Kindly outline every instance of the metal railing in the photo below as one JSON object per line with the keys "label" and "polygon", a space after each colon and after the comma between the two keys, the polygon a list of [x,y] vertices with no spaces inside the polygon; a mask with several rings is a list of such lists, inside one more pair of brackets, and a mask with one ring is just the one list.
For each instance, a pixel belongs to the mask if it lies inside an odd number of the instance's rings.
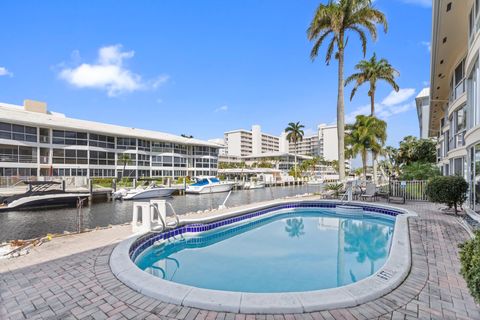
{"label": "metal railing", "polygon": [[426,189],[428,181],[424,180],[420,180],[402,181],[395,180],[390,182],[388,188],[388,192],[390,196],[397,197],[402,197],[404,196],[407,201],[427,201],[428,199],[426,193]]}

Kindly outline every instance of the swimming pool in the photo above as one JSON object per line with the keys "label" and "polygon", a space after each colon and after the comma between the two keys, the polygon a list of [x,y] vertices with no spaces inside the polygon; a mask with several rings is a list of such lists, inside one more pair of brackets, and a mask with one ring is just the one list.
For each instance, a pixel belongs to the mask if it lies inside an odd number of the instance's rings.
{"label": "swimming pool", "polygon": [[348,207],[337,201],[311,200],[299,198],[278,200],[215,212],[205,216],[183,217],[177,228],[159,233],[150,233],[132,236],[115,247],[110,257],[110,268],[118,279],[132,288],[146,295],[167,302],[185,306],[217,311],[251,313],[288,313],[307,312],[354,306],[380,297],[396,288],[408,275],[411,263],[410,242],[408,228],[408,218],[416,214],[408,210],[384,205],[350,202]]}
{"label": "swimming pool", "polygon": [[182,284],[208,289],[243,292],[288,292],[307,291],[338,287],[359,281],[375,273],[385,262],[388,256],[394,227],[394,217],[360,211],[352,214],[338,214],[334,208],[298,208],[279,213],[218,228],[189,237],[182,237],[151,247],[143,252],[134,262],[141,269],[157,277]]}

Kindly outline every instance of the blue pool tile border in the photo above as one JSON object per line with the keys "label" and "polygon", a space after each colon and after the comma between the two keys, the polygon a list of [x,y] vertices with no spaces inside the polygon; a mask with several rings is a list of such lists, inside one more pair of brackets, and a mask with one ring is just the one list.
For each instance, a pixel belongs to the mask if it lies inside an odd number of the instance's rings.
{"label": "blue pool tile border", "polygon": [[[149,233],[137,239],[131,246],[129,250],[129,256],[134,261],[143,251],[151,246],[157,241],[166,239],[187,233],[192,233],[203,232],[234,223],[263,215],[278,210],[294,208],[335,208],[339,205],[343,205],[341,203],[331,202],[300,202],[298,203],[290,203],[274,205],[263,209],[245,213],[237,216],[205,224],[196,223],[183,226],[167,231],[160,233]],[[385,214],[394,217],[402,213],[401,211],[392,209],[360,204],[348,205],[364,209],[363,211]]]}

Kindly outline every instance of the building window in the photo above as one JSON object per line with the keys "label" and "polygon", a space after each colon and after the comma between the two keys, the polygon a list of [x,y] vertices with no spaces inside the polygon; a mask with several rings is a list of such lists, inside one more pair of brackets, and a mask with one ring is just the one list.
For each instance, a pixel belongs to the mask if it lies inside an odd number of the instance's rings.
{"label": "building window", "polygon": [[0,122],[0,139],[5,139],[21,141],[37,142],[37,129],[34,127],[25,126],[21,125],[5,123],[6,122]]}
{"label": "building window", "polygon": [[0,145],[0,162],[28,163],[37,163],[37,148],[31,147],[18,146],[8,145]]}
{"label": "building window", "polygon": [[139,138],[138,143],[138,150],[147,151],[149,152],[150,150],[150,141],[144,140],[140,140]]}
{"label": "building window", "polygon": [[53,130],[53,137],[52,142],[53,144],[72,145],[87,145],[87,133],[81,132],[68,131],[58,130]]}
{"label": "building window", "polygon": [[35,168],[0,168],[0,176],[5,177],[10,177],[14,176],[19,177],[26,177],[37,176],[37,169]]}
{"label": "building window", "polygon": [[96,134],[90,133],[89,136],[89,145],[91,146],[104,148],[115,149],[115,139],[114,137]]}
{"label": "building window", "polygon": [[111,165],[111,166],[115,165],[115,153],[113,152],[93,151],[89,151],[89,164],[94,165]]}
{"label": "building window", "polygon": [[85,150],[60,149],[59,149],[53,149],[53,158],[52,162],[55,164],[87,164],[88,160],[87,151]]}
{"label": "building window", "polygon": [[136,139],[134,138],[124,138],[118,137],[117,140],[117,149],[132,150],[136,150]]}

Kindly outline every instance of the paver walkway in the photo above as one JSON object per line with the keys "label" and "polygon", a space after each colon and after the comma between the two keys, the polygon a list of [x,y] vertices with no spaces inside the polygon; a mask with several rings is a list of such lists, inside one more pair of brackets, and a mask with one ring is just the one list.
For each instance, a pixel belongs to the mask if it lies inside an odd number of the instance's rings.
{"label": "paver walkway", "polygon": [[[463,279],[459,274],[458,244],[469,238],[468,232],[461,226],[458,218],[441,213],[437,210],[437,206],[426,203],[417,203],[406,206],[418,212],[419,217],[410,220],[410,227],[412,250],[412,268],[408,277],[397,289],[377,300],[350,308],[303,314],[269,315],[250,315],[215,312],[173,305],[144,296],[131,289],[116,279],[111,272],[108,263],[109,256],[114,246],[112,243],[119,238],[113,232],[108,236],[99,237],[105,246],[92,245],[90,250],[79,252],[83,247],[79,245],[73,249],[76,253],[64,257],[68,243],[59,249],[61,257],[50,261],[40,260],[41,248],[34,254],[12,260],[0,261],[0,319],[144,319],[215,320],[309,320],[334,319],[480,319],[480,307],[474,303]],[[77,240],[81,244],[84,240],[81,234]],[[90,235],[90,243],[96,235]],[[121,228],[121,234],[127,232]],[[50,258],[56,254],[51,252]],[[53,250],[47,247],[43,250]]]}

